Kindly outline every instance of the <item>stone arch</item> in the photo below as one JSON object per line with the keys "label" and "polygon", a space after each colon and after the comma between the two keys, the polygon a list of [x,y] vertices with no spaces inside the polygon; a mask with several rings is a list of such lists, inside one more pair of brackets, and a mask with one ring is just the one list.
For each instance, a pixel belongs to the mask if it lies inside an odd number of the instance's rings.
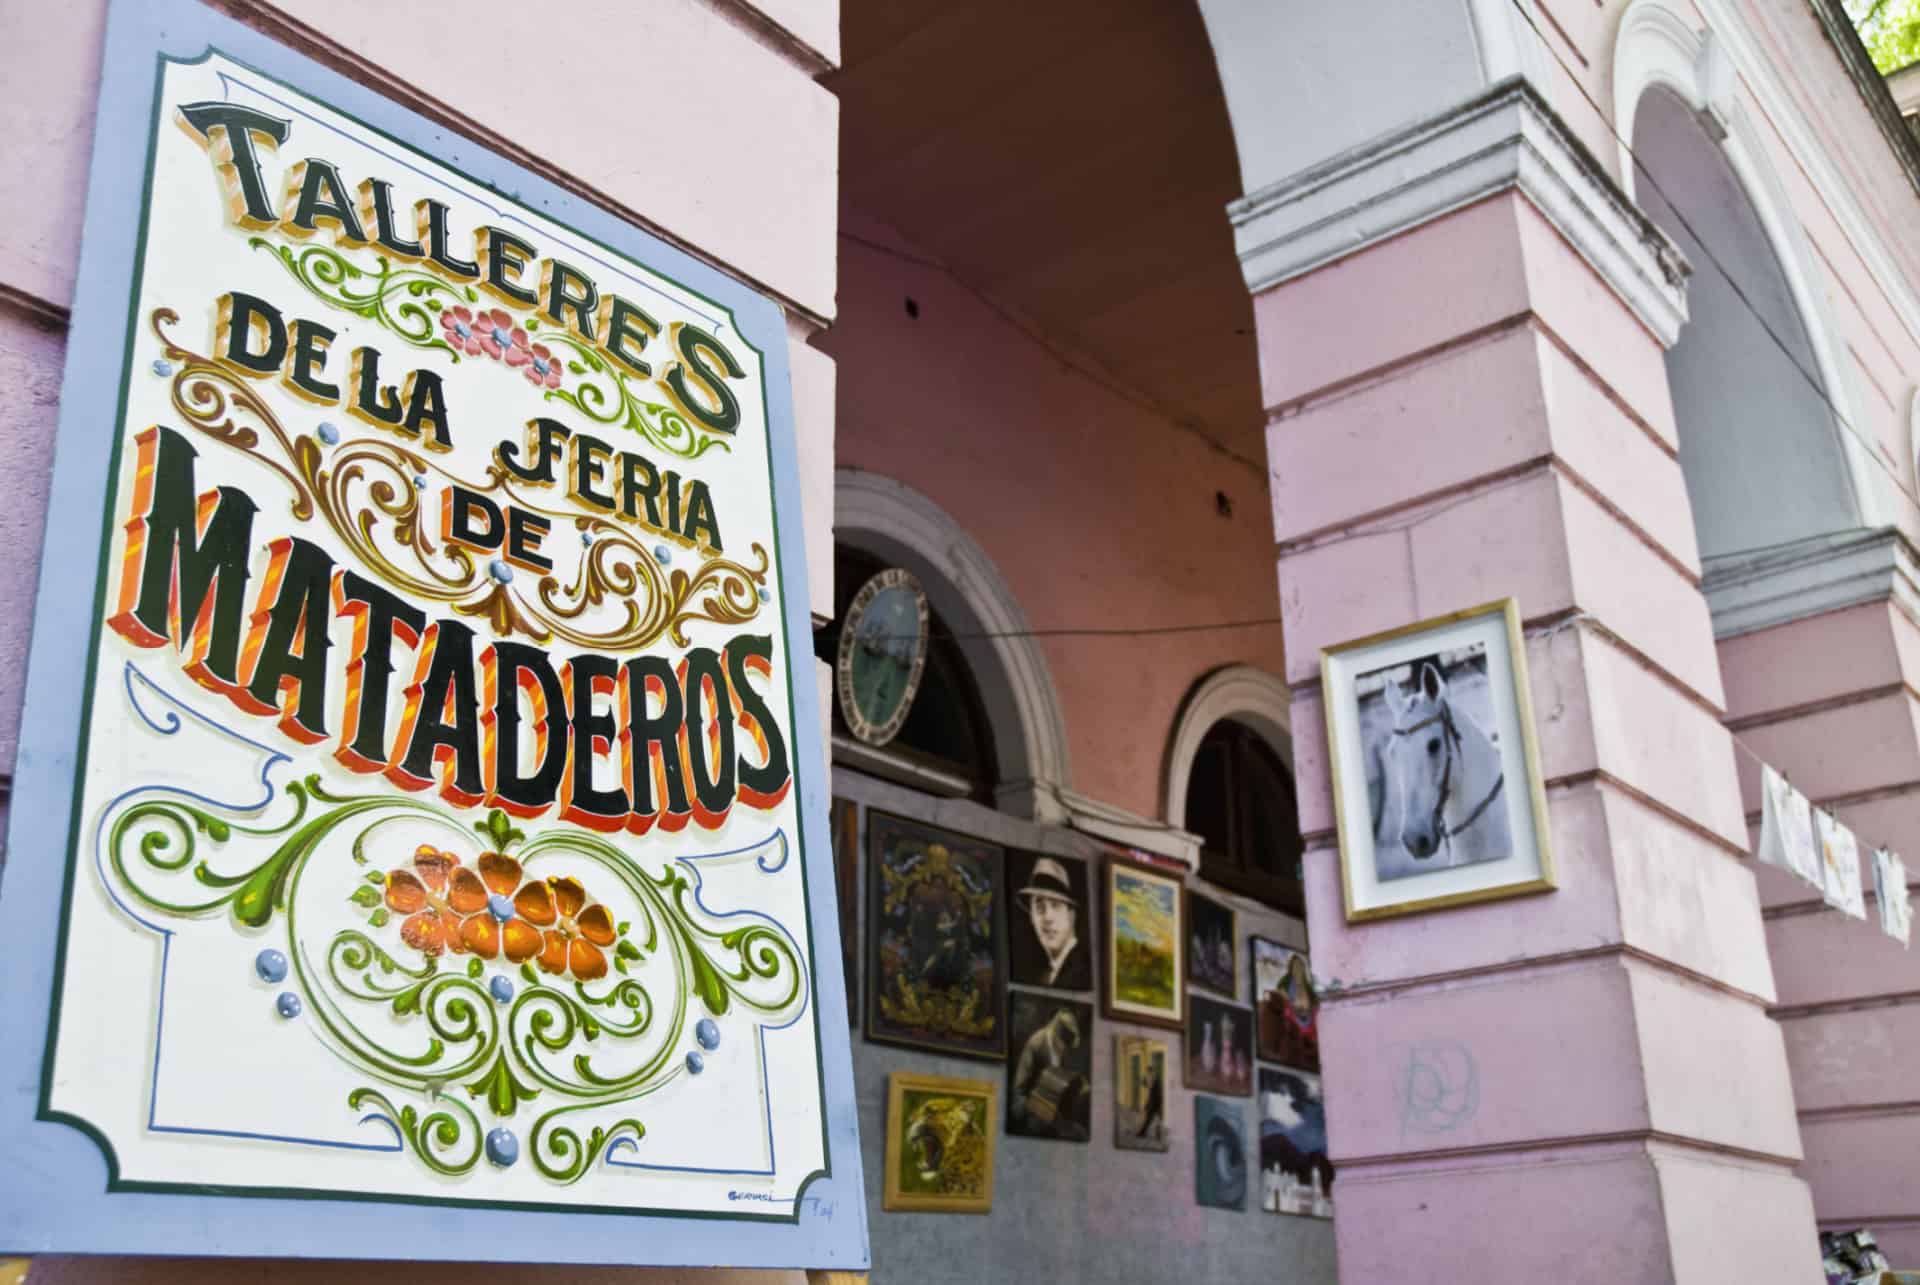
{"label": "stone arch", "polygon": [[[1635,0],[1622,16],[1614,53],[1614,112],[1623,188],[1698,260],[1705,256],[1639,167],[1677,169],[1668,153],[1685,153],[1693,163],[1658,183],[1728,270],[1741,276],[1743,298],[1733,298],[1714,263],[1696,261],[1690,299],[1695,319],[1668,353],[1684,462],[1712,602],[1716,562],[1743,561],[1742,550],[1884,523],[1878,474],[1864,444],[1845,427],[1853,421],[1851,387],[1840,359],[1829,300],[1819,284],[1809,244],[1758,131],[1738,97],[1740,74],[1725,44],[1671,0]],[[1756,305],[1767,316],[1769,297],[1775,305],[1760,340],[1790,414],[1757,409],[1756,421],[1785,437],[1746,454],[1751,462],[1777,464],[1756,486],[1743,484],[1724,457],[1734,444],[1687,439],[1688,422],[1721,423],[1744,415],[1706,389],[1700,368],[1718,369],[1707,329]],[[1732,202],[1702,199],[1720,166],[1731,178]],[[1754,402],[1768,399],[1768,383],[1743,381]],[[1736,503],[1747,507],[1753,520],[1737,521],[1726,516]],[[1764,241],[1764,251],[1752,249],[1754,229]],[[1801,370],[1815,375],[1820,388],[1810,388]]]}
{"label": "stone arch", "polygon": [[1207,731],[1223,719],[1234,719],[1255,731],[1275,752],[1291,774],[1294,767],[1290,721],[1291,695],[1283,680],[1251,666],[1234,665],[1215,670],[1200,680],[1184,700],[1168,747],[1163,794],[1167,824],[1179,827],[1184,824],[1186,794],[1194,760]]}
{"label": "stone arch", "polygon": [[1063,819],[1060,795],[1071,783],[1064,719],[1043,653],[1012,590],[987,554],[956,520],[932,500],[903,483],[868,471],[842,468],[834,475],[835,537],[907,568],[920,580],[935,611],[961,639],[958,644],[978,683],[982,703],[993,730],[999,803],[1004,810],[1047,822]]}

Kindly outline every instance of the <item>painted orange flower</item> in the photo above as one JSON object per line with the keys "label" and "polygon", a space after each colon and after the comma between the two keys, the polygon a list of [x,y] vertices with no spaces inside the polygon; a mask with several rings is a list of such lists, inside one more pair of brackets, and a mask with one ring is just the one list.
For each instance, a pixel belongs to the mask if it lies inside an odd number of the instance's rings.
{"label": "painted orange flower", "polygon": [[489,961],[503,955],[514,964],[536,958],[543,971],[591,980],[604,976],[609,964],[601,948],[613,945],[617,934],[607,908],[590,901],[581,883],[571,877],[524,879],[520,862],[501,852],[482,853],[474,869],[463,865],[455,854],[422,844],[414,855],[412,868],[390,870],[385,881],[385,902],[394,911],[408,916],[400,926],[403,943],[428,955],[470,952]]}

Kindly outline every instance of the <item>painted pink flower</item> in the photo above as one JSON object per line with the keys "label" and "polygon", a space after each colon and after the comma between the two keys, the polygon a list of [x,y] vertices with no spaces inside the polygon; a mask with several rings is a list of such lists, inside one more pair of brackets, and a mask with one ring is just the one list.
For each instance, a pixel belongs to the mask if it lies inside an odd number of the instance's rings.
{"label": "painted pink flower", "polygon": [[537,387],[557,388],[561,381],[560,362],[544,344],[536,343],[531,346],[529,360],[521,369],[528,381]]}
{"label": "painted pink flower", "polygon": [[462,304],[441,311],[440,319],[447,342],[457,351],[473,356],[481,355],[483,351],[480,335],[480,328],[472,311]]}
{"label": "painted pink flower", "polygon": [[474,326],[481,347],[487,355],[512,367],[527,365],[532,359],[526,333],[514,324],[510,315],[503,309],[496,308],[480,312],[475,319]]}

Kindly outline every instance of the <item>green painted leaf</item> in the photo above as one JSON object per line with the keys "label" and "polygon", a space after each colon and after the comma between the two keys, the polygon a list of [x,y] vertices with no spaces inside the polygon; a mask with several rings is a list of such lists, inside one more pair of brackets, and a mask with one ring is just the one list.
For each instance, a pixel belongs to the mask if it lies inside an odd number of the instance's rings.
{"label": "green painted leaf", "polygon": [[349,898],[352,903],[371,909],[379,906],[382,900],[381,893],[376,889],[367,885],[363,885],[356,888]]}
{"label": "green painted leaf", "polygon": [[369,922],[375,928],[384,926],[390,919],[390,913],[384,906],[376,909],[370,917]]}
{"label": "green painted leaf", "polygon": [[616,930],[618,936],[625,937],[630,929],[630,922],[625,920],[618,922]]}
{"label": "green painted leaf", "polygon": [[520,1103],[538,1097],[540,1090],[526,1084],[514,1075],[502,1050],[495,1058],[489,1070],[466,1086],[470,1095],[477,1098],[484,1097],[492,1113],[498,1117],[510,1117],[514,1115]]}
{"label": "green painted leaf", "polygon": [[469,977],[476,979],[480,978],[485,970],[481,960],[477,958],[474,958],[469,961],[467,968],[467,973]]}
{"label": "green painted leaf", "polygon": [[641,950],[630,941],[623,938],[616,945],[616,957],[633,960],[639,960],[642,956]]}
{"label": "green painted leaf", "polygon": [[367,883],[378,885],[384,883],[386,878],[385,873],[378,871],[368,871],[364,877]]}
{"label": "green painted leaf", "polygon": [[531,985],[538,985],[538,978],[531,963],[523,962],[520,966],[520,972],[524,980]]}

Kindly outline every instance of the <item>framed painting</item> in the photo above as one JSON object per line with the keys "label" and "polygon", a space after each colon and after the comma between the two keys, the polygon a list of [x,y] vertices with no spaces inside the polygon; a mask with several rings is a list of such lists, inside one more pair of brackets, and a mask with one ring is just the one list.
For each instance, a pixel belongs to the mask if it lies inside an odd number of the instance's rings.
{"label": "framed painting", "polygon": [[986,1214],[992,1209],[997,1087],[989,1081],[894,1072],[889,1077],[883,1198],[884,1210]]}
{"label": "framed painting", "polygon": [[1007,1131],[1012,1135],[1086,1143],[1091,1137],[1092,1007],[1086,1002],[1035,992],[1012,992],[1010,1006],[1011,1043],[1008,1076]]}
{"label": "framed painting", "polygon": [[1243,1110],[1239,1104],[1202,1095],[1195,1095],[1196,1200],[1203,1206],[1244,1211],[1249,1187],[1249,1171]]}
{"label": "framed painting", "polygon": [[1236,1096],[1247,1096],[1252,1093],[1253,1051],[1253,1013],[1245,1006],[1222,1003],[1200,995],[1189,996],[1190,1011],[1186,1031],[1186,1084],[1190,1088]]}
{"label": "framed painting", "polygon": [[1006,944],[1003,919],[1004,853],[998,846],[885,813],[868,810],[867,1039],[998,1061],[1006,1056]]}
{"label": "framed painting", "polygon": [[1092,990],[1093,978],[1088,937],[1088,876],[1085,862],[1068,857],[1016,851],[1009,855],[1009,884],[1013,889],[1009,915],[1010,976],[1015,984],[1075,991]]}
{"label": "framed painting", "polygon": [[1166,1101],[1168,1048],[1164,1040],[1142,1035],[1115,1034],[1113,1047],[1115,1145],[1117,1149],[1165,1152],[1170,1147],[1166,1117]]}
{"label": "framed painting", "polygon": [[1110,1019],[1181,1029],[1185,1023],[1185,994],[1181,985],[1184,933],[1181,879],[1176,875],[1112,857],[1104,868],[1106,931],[1103,936],[1103,1014]]}
{"label": "framed painting", "polygon": [[850,800],[836,797],[831,800],[829,819],[831,832],[847,1011],[850,1029],[857,1029],[859,1024],[857,993],[859,970],[858,870],[859,860],[857,804]]}
{"label": "framed painting", "polygon": [[1229,999],[1238,999],[1236,913],[1231,907],[1189,889],[1186,894],[1187,935],[1186,979],[1189,984],[1209,990]]}
{"label": "framed painting", "polygon": [[1346,918],[1357,922],[1551,890],[1555,883],[1518,606],[1512,598],[1326,648],[1322,668]]}
{"label": "framed painting", "polygon": [[1254,991],[1258,1057],[1262,1060],[1317,1073],[1319,1069],[1317,1027],[1318,999],[1306,954],[1265,937],[1251,936],[1249,942]]}
{"label": "framed painting", "polygon": [[1269,1212],[1331,1218],[1334,1171],[1328,1156],[1325,1112],[1320,1076],[1304,1072],[1262,1067],[1259,1071],[1259,1148],[1261,1207]]}

